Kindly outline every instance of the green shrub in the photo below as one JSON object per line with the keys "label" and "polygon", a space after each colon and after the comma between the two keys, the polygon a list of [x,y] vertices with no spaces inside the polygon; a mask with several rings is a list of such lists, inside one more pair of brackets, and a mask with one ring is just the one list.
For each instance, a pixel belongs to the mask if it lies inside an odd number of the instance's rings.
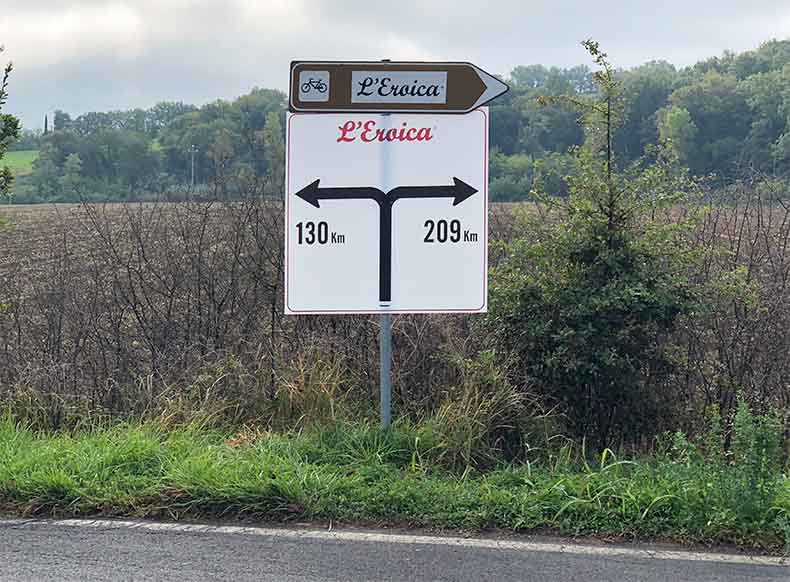
{"label": "green shrub", "polygon": [[780,415],[776,411],[760,416],[754,414],[745,400],[741,396],[732,420],[729,448],[725,448],[725,436],[717,425],[721,422],[714,416],[712,423],[710,440],[721,439],[707,454],[707,465],[716,478],[715,493],[721,497],[722,506],[729,507],[739,528],[748,527],[747,524],[761,524],[773,521],[777,516],[773,514],[772,508],[778,494],[780,469],[782,424]]}
{"label": "green shrub", "polygon": [[682,484],[686,505],[697,515],[689,521],[689,529],[700,531],[711,527],[742,539],[753,537],[758,531],[772,531],[784,538],[790,506],[782,502],[781,440],[782,424],[780,415],[775,410],[765,415],[755,415],[745,400],[740,398],[731,422],[725,423],[717,411],[712,414],[707,431],[692,441],[680,432],[664,436],[660,442],[658,462],[667,476]]}
{"label": "green shrub", "polygon": [[592,439],[601,448],[615,438],[633,439],[654,433],[661,408],[672,403],[658,391],[673,368],[665,351],[666,340],[679,316],[692,312],[696,304],[696,295],[688,277],[689,256],[679,244],[686,231],[683,226],[670,226],[652,218],[658,210],[672,208],[693,186],[668,151],[657,149],[652,158],[620,170],[611,141],[621,112],[620,87],[613,70],[594,42],[585,44],[603,70],[595,74],[601,96],[590,101],[572,100],[586,111],[585,128],[589,139],[576,153],[579,173],[568,177],[569,197],[561,202],[538,193],[539,200],[558,209],[560,221],[544,229],[544,238],[515,240],[509,247],[509,254],[492,273],[488,326],[505,348],[519,355],[522,373],[546,395],[564,404],[576,435]]}

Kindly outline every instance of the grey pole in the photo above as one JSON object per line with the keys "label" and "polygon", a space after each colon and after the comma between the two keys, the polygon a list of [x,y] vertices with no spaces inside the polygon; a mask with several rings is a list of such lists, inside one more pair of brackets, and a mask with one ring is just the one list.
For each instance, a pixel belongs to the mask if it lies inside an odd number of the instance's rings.
{"label": "grey pole", "polygon": [[193,143],[190,148],[191,156],[191,185],[193,189],[195,185],[195,154],[198,150]]}
{"label": "grey pole", "polygon": [[391,373],[392,351],[392,315],[389,313],[380,314],[380,407],[381,429],[389,429],[391,425]]}
{"label": "grey pole", "polygon": [[[379,318],[380,326],[379,342],[380,346],[380,420],[382,429],[390,429],[392,417],[391,408],[391,375],[392,353],[392,313],[381,313]],[[388,192],[392,187],[390,173],[390,144],[385,142],[382,147],[380,179],[381,177],[381,190]],[[383,114],[382,129],[385,131],[391,127],[391,119],[389,114]],[[390,303],[381,303],[381,307],[387,307]]]}

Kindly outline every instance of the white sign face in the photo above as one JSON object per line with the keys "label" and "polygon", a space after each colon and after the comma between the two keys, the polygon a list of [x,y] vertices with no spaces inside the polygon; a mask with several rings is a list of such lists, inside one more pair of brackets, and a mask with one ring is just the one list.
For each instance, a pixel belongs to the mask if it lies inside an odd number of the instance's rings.
{"label": "white sign face", "polygon": [[385,71],[352,71],[351,103],[447,103],[447,72],[443,71],[427,72]]}
{"label": "white sign face", "polygon": [[487,205],[488,111],[482,108],[463,115],[396,114],[289,114],[287,119],[285,312],[289,314],[484,312],[487,306]]}

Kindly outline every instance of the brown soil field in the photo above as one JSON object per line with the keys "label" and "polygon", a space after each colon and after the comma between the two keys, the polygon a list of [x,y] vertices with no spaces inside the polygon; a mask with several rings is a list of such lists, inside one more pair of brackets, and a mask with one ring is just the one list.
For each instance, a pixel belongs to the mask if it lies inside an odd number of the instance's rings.
{"label": "brown soil field", "polygon": [[[62,254],[64,239],[68,244],[69,255],[73,258],[90,251],[92,240],[96,235],[96,227],[92,224],[84,205],[77,203],[54,203],[52,204],[0,205],[0,219],[4,220],[0,228],[0,274],[21,273],[34,277],[57,256]],[[513,218],[513,209],[533,205],[505,203],[490,205],[490,235],[492,239],[509,239],[516,233]],[[99,212],[103,219],[108,219],[120,229],[125,222],[125,213],[162,207],[167,207],[167,203],[110,203],[89,206]]]}

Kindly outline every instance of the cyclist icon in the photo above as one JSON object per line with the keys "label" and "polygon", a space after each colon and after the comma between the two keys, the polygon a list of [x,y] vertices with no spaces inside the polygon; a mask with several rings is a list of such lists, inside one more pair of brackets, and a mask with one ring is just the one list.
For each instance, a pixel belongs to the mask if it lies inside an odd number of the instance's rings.
{"label": "cyclist icon", "polygon": [[320,79],[311,78],[306,82],[301,85],[301,89],[302,93],[310,93],[314,89],[320,93],[325,93],[327,90],[327,85]]}

